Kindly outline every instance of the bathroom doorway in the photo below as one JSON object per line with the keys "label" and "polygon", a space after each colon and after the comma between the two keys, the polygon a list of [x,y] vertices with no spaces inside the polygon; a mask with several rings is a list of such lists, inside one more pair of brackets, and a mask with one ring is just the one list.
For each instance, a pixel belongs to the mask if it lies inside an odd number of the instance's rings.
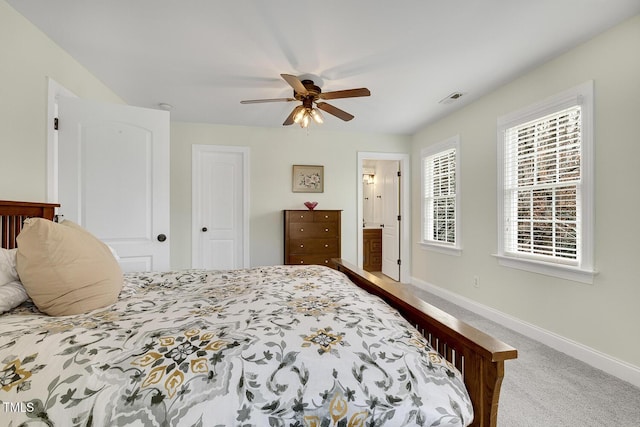
{"label": "bathroom doorway", "polygon": [[408,175],[409,159],[407,154],[389,153],[358,153],[358,266],[376,275],[382,275],[397,281],[409,281],[409,246],[410,236]]}

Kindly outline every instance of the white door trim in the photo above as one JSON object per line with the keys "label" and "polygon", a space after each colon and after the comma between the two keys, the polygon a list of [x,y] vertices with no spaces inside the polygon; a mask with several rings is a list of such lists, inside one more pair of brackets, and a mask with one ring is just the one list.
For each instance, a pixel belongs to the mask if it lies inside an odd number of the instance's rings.
{"label": "white door trim", "polygon": [[250,250],[249,246],[250,238],[249,226],[250,224],[249,217],[250,209],[249,207],[250,197],[249,193],[250,189],[249,181],[250,177],[250,151],[249,147],[216,145],[194,144],[192,147],[192,234],[191,238],[192,242],[192,259],[191,263],[192,267],[198,264],[199,246],[199,239],[200,231],[197,226],[200,222],[200,217],[201,207],[199,204],[200,185],[198,159],[201,153],[210,152],[238,153],[242,155],[243,169],[243,187],[242,191],[243,207],[242,219],[243,229],[243,268],[250,268]]}
{"label": "white door trim", "polygon": [[401,261],[400,276],[400,282],[409,283],[411,278],[410,273],[410,264],[411,254],[410,250],[411,234],[410,201],[410,156],[406,153],[357,152],[357,157],[357,222],[356,226],[357,230],[357,264],[361,269],[363,265],[363,182],[362,177],[364,160],[395,160],[400,162],[401,179],[400,198],[401,216],[402,216],[400,232],[400,257]]}
{"label": "white door trim", "polygon": [[77,98],[75,94],[61,85],[51,77],[47,77],[48,94],[47,103],[47,167],[46,171],[47,177],[47,201],[50,203],[58,203],[58,135],[54,127],[54,119],[58,117],[58,99],[62,96],[64,97]]}

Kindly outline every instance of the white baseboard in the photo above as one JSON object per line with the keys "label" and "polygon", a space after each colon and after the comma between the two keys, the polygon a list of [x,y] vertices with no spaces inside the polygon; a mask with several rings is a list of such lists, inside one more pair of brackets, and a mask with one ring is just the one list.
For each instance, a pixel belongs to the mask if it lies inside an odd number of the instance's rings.
{"label": "white baseboard", "polygon": [[506,327],[544,344],[616,377],[640,388],[640,368],[592,348],[504,313],[452,292],[429,283],[412,277],[411,283],[424,290]]}

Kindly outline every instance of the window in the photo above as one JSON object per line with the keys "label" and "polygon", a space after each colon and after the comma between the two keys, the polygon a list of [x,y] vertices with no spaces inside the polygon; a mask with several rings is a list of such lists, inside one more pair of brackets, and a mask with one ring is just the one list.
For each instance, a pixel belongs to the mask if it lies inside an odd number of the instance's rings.
{"label": "window", "polygon": [[589,283],[593,280],[592,262],[593,242],[592,208],[593,178],[593,136],[592,125],[593,83],[589,82],[519,112],[498,119],[499,185],[499,246],[498,257],[503,265]]}
{"label": "window", "polygon": [[422,209],[422,244],[425,248],[452,254],[459,255],[461,247],[460,242],[459,211],[459,138],[456,136],[433,146],[423,149],[421,153],[422,167],[422,192],[423,196]]}

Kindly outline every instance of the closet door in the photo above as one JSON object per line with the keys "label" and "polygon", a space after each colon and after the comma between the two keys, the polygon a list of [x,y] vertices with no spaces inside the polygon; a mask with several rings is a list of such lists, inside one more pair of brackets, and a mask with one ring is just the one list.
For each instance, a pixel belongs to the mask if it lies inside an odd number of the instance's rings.
{"label": "closet door", "polygon": [[61,205],[59,212],[64,218],[76,222],[114,248],[120,257],[120,263],[124,271],[168,270],[170,266],[169,255],[169,112],[163,111],[63,97],[58,100],[59,123],[58,138],[58,200]]}
{"label": "closet door", "polygon": [[192,227],[192,267],[208,269],[232,269],[249,267],[249,222],[248,218],[249,160],[249,149],[245,147],[217,146],[213,145],[194,145],[192,149]]}

